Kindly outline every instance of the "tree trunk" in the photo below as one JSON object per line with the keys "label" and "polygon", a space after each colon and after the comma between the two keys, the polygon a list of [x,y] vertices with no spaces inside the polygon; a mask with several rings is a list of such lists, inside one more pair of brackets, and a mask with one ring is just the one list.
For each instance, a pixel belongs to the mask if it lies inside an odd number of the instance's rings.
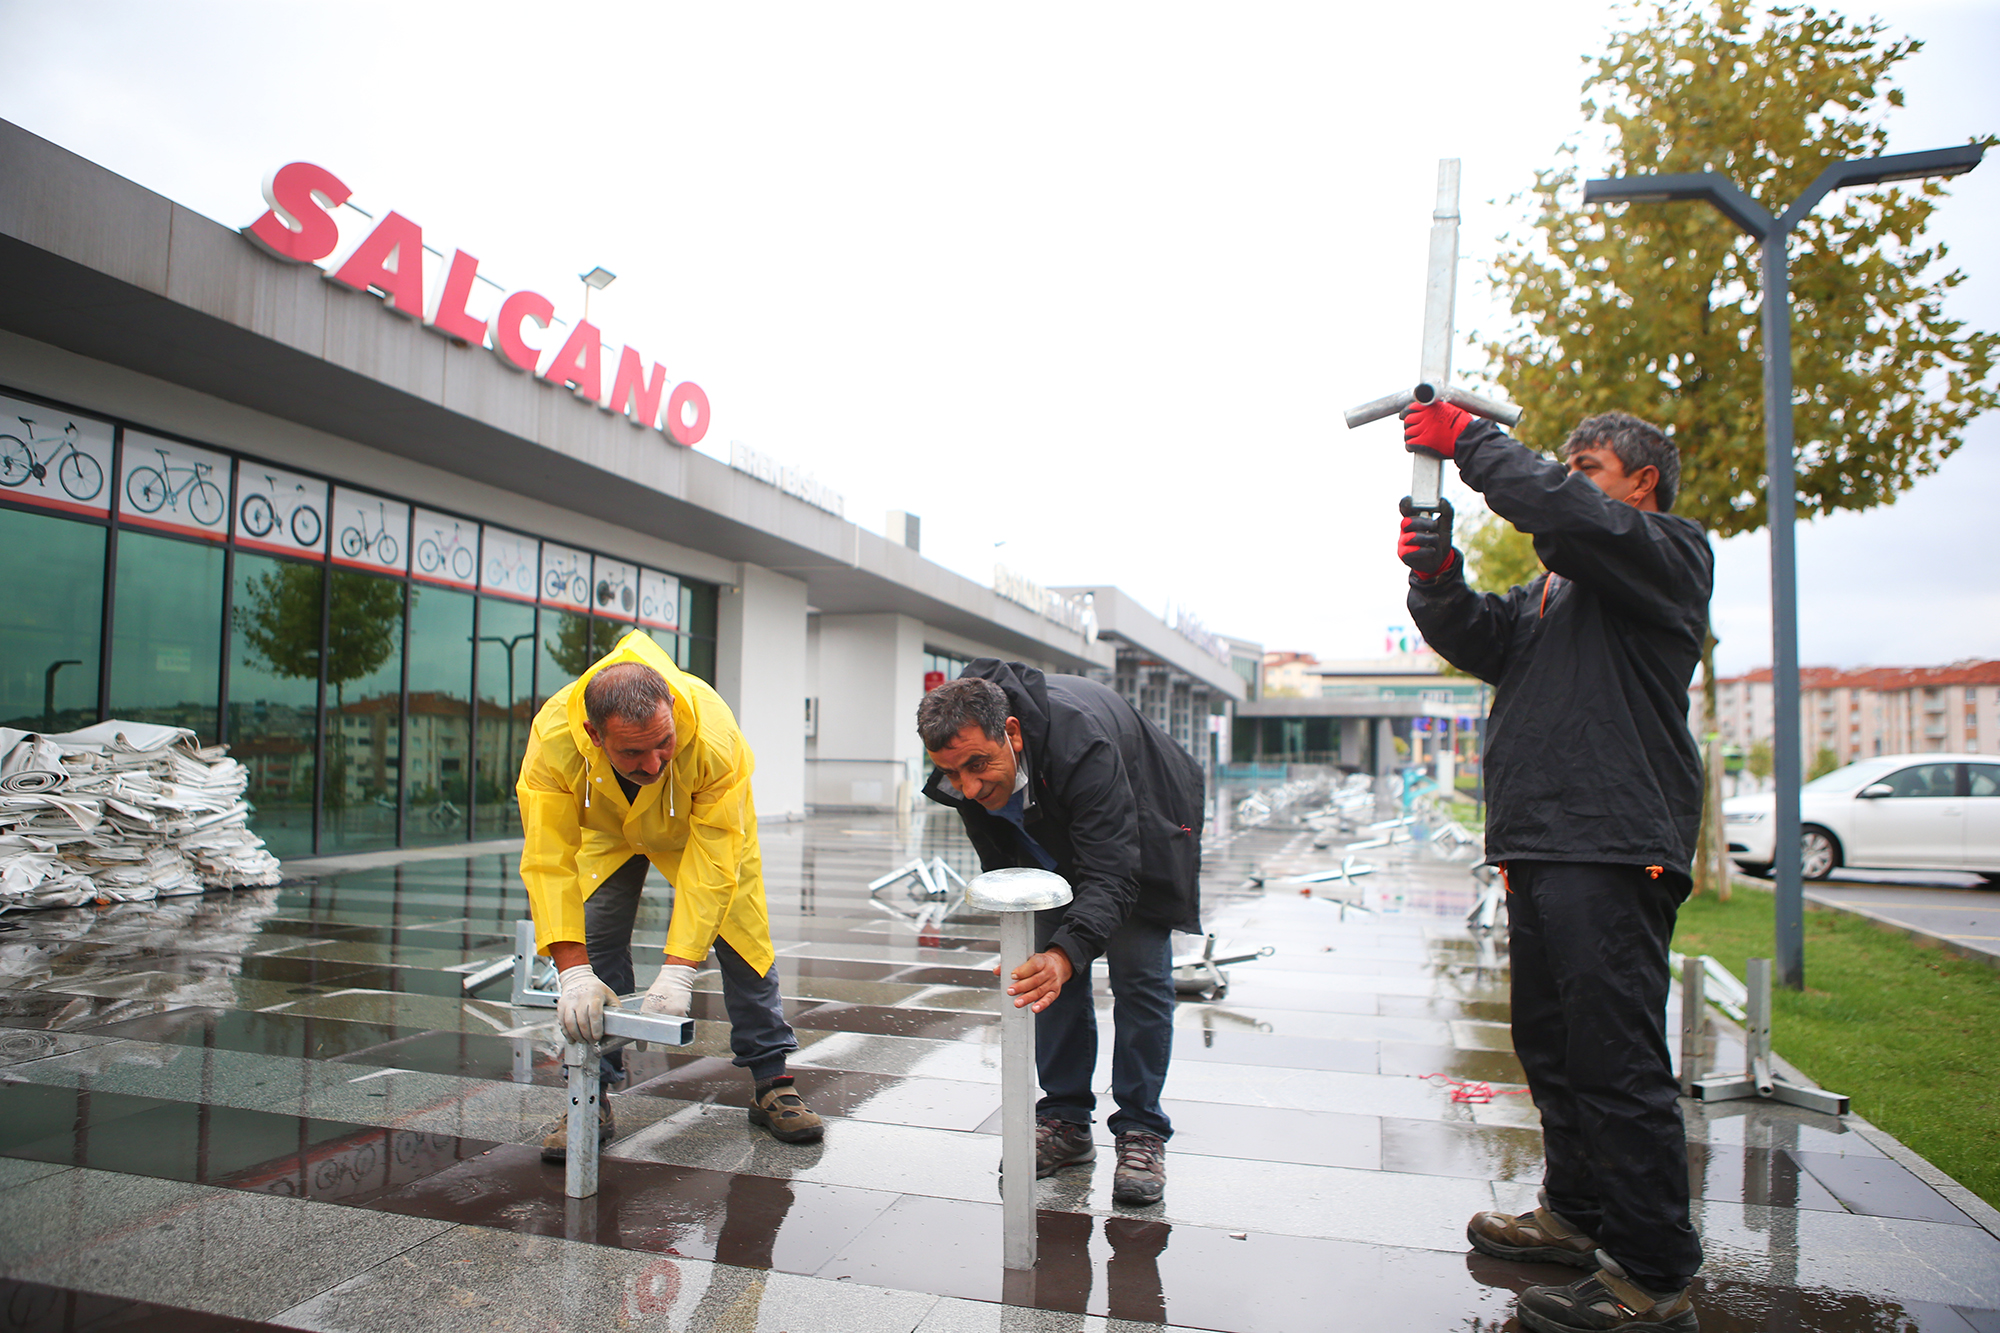
{"label": "tree trunk", "polygon": [[1720,746],[1714,739],[1718,733],[1719,692],[1715,672],[1715,650],[1719,642],[1710,624],[1704,636],[1702,658],[1704,701],[1704,735],[1701,746],[1704,762],[1702,811],[1693,869],[1693,894],[1713,891],[1721,899],[1727,901],[1731,886],[1726,874],[1718,874],[1717,867],[1725,861],[1726,845],[1717,845],[1719,786],[1714,768],[1720,764]]}

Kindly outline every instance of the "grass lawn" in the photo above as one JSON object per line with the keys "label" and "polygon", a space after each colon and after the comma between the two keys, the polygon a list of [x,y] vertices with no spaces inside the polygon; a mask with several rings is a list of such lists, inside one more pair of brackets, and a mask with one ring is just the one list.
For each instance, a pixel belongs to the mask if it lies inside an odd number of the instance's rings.
{"label": "grass lawn", "polygon": [[[1824,1087],[1849,1095],[1855,1112],[1878,1125],[1995,1206],[2000,1206],[2000,1096],[1995,1079],[2000,1070],[2000,969],[1917,943],[1859,918],[1807,904],[1804,923],[1806,991],[1798,994],[1774,983],[1773,1049]],[[1739,978],[1746,976],[1748,957],[1773,957],[1773,895],[1739,883],[1731,903],[1692,897],[1681,909],[1674,947],[1683,953],[1712,955]]]}

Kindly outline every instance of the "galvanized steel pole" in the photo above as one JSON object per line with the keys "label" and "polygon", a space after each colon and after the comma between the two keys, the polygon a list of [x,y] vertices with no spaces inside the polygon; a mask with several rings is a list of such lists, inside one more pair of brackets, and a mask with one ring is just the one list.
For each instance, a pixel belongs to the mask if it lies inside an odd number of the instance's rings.
{"label": "galvanized steel pole", "polygon": [[[978,875],[967,885],[965,901],[973,910],[997,913],[1001,923],[999,979],[1002,1019],[1002,1140],[1003,1268],[1018,1270],[1034,1269],[1037,1259],[1035,1204],[1035,1109],[1037,1086],[1035,1059],[1035,1015],[1028,1007],[1018,1007],[1006,992],[1013,970],[1035,952],[1033,913],[1070,903],[1073,893],[1062,876],[1036,869],[1006,868]],[[1082,970],[1067,984],[1090,986],[1088,969]]]}

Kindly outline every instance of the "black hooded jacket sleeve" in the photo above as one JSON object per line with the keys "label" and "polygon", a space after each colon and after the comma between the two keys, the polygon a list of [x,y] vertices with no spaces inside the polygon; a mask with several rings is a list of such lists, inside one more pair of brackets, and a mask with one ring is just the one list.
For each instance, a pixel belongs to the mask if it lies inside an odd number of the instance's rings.
{"label": "black hooded jacket sleeve", "polygon": [[[1051,675],[1018,663],[978,658],[960,674],[991,679],[1007,693],[1012,714],[1021,726],[1030,785],[1024,825],[1070,883],[1074,896],[1052,940],[1080,972],[1102,953],[1110,936],[1131,914],[1192,933],[1199,930],[1199,842],[1202,825],[1203,776],[1195,759],[1109,687],[1083,677]],[[958,811],[984,870],[1036,864],[1011,824],[962,797],[933,769],[924,795]]]}
{"label": "black hooded jacket sleeve", "polygon": [[1692,862],[1702,800],[1699,751],[1687,725],[1688,688],[1699,661],[1712,586],[1713,554],[1698,524],[1681,516],[1643,511],[1612,499],[1586,478],[1528,450],[1485,421],[1474,421],[1455,446],[1460,476],[1499,515],[1530,536],[1549,573],[1500,595],[1474,593],[1464,582],[1462,560],[1428,582],[1412,575],[1408,607],[1429,644],[1449,662],[1496,687],[1484,759],[1489,808],[1486,848],[1489,861],[1518,859],[1656,865],[1686,875]]}

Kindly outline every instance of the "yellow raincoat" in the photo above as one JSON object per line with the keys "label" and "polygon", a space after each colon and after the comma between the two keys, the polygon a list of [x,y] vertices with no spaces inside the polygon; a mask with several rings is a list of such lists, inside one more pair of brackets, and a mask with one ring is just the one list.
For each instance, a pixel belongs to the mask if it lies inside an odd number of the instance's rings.
{"label": "yellow raincoat", "polygon": [[[584,900],[631,856],[645,855],[675,888],[675,900],[665,953],[694,960],[704,960],[719,936],[762,975],[774,965],[751,784],[755,760],[728,707],[710,686],[683,671],[643,632],[633,631],[578,679],[548,699],[535,720],[516,789],[526,838],[520,867],[536,927],[537,950],[545,955],[552,941],[585,941]],[[672,689],[677,748],[666,773],[628,804],[610,763],[585,732],[584,686],[599,670],[621,662],[640,662],[660,672]]]}

